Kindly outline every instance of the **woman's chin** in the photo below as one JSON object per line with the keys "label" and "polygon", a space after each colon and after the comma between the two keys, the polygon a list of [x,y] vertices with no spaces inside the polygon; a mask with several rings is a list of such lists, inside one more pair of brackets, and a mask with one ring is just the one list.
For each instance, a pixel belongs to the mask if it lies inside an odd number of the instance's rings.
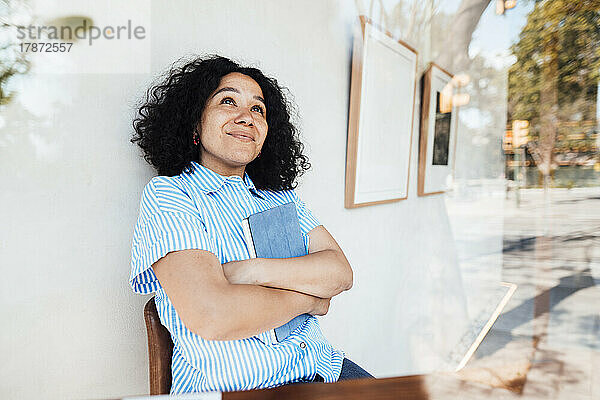
{"label": "woman's chin", "polygon": [[245,153],[241,154],[237,154],[232,157],[231,156],[231,161],[237,165],[244,166],[250,163],[256,159],[257,157],[256,155],[248,153]]}

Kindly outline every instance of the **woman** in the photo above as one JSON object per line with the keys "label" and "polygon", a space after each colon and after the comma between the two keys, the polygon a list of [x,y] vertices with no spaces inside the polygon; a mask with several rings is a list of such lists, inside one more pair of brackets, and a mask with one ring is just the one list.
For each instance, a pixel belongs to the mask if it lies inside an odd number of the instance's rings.
{"label": "woman", "polygon": [[[145,158],[160,174],[147,184],[142,195],[139,217],[134,232],[130,284],[137,293],[156,293],[156,303],[161,321],[170,331],[174,343],[171,393],[241,390],[276,386],[292,382],[325,381],[371,376],[332,347],[323,336],[315,315],[326,315],[331,298],[352,286],[352,271],[341,249],[323,226],[319,224],[294,191],[296,178],[309,167],[295,128],[290,121],[289,108],[277,82],[254,68],[245,68],[223,57],[214,56],[196,59],[180,67],[174,67],[162,83],[150,89],[134,123],[135,135],[132,140],[143,149]],[[295,203],[305,245],[308,251],[307,256],[285,259],[249,259],[241,223],[247,216],[290,202]],[[312,315],[283,341],[274,343],[269,331],[304,313]]]}

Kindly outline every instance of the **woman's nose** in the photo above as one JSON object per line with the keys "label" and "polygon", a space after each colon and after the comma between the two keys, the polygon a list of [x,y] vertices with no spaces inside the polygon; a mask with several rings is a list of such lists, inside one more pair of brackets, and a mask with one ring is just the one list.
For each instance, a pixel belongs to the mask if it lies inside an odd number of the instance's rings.
{"label": "woman's nose", "polygon": [[250,126],[254,125],[253,124],[253,120],[252,115],[249,110],[245,109],[242,109],[238,115],[236,117],[234,121],[237,124],[242,124]]}

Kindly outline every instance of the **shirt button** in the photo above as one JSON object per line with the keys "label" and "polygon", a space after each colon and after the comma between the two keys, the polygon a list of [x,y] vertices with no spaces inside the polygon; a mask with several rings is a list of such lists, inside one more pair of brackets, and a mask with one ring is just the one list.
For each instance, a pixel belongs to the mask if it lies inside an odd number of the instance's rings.
{"label": "shirt button", "polygon": [[306,347],[306,343],[304,342],[302,342],[299,344],[300,348],[305,349]]}

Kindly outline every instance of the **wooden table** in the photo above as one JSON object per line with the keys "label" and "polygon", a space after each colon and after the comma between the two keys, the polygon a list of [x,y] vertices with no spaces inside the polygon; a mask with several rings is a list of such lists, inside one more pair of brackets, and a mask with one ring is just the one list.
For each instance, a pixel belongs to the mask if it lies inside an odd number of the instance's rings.
{"label": "wooden table", "polygon": [[[480,400],[511,399],[523,400],[526,398],[519,393],[474,382],[462,380],[458,375],[450,373],[438,373],[429,375],[419,375],[378,379],[366,379],[328,383],[308,383],[287,385],[275,388],[236,392],[192,394],[177,395],[172,397],[160,396],[128,397],[127,400],[229,400],[293,400],[297,399],[308,400],[370,400],[405,399],[409,400],[440,399]],[[543,399],[543,396],[529,397],[527,399]]]}
{"label": "wooden table", "polygon": [[387,399],[429,399],[423,384],[422,376],[403,377],[380,379],[364,379],[338,382],[330,384],[318,383],[288,385],[270,389],[265,389],[240,392],[231,392],[223,393],[223,400],[286,399],[315,399],[324,400],[343,399],[347,400],[356,399],[382,400]]}
{"label": "wooden table", "polygon": [[308,400],[345,400],[364,399],[368,400],[407,399],[419,400],[424,399],[511,399],[520,398],[518,394],[504,389],[495,388],[477,383],[464,381],[454,374],[434,374],[430,375],[419,375],[379,379],[363,379],[325,384],[319,383],[288,385],[270,389],[265,389],[240,392],[227,392],[222,395],[222,400],[274,400],[297,399]]}

